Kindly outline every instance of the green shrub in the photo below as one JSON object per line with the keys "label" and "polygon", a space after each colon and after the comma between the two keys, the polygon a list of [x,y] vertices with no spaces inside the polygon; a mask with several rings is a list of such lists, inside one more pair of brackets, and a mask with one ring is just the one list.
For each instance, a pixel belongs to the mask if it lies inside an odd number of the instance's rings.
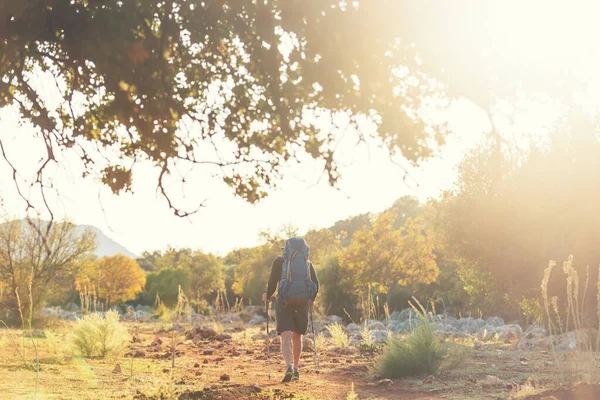
{"label": "green shrub", "polygon": [[349,343],[349,338],[344,330],[343,326],[338,323],[330,325],[327,329],[331,335],[331,343],[336,347],[348,347]]}
{"label": "green shrub", "polygon": [[426,374],[431,375],[437,374],[443,366],[450,365],[455,367],[461,364],[468,356],[468,352],[458,345],[451,343],[441,343],[435,332],[435,327],[426,320],[422,319],[407,339],[402,340],[394,337],[389,340],[386,348],[378,363],[378,368],[380,376],[388,378],[394,378]]}
{"label": "green shrub", "polygon": [[104,315],[97,313],[90,314],[78,320],[70,339],[71,343],[76,350],[87,357],[97,357],[104,358],[117,353],[123,348],[128,339],[128,334],[127,330],[119,321],[119,314],[115,311],[108,311]]}

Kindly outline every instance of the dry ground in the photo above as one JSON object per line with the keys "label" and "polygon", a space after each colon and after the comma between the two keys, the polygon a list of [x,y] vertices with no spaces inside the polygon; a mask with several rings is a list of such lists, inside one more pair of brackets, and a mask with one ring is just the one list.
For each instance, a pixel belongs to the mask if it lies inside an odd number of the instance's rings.
{"label": "dry ground", "polygon": [[[64,323],[56,329],[58,340],[36,339],[40,361],[39,379],[36,391],[35,350],[30,339],[25,341],[25,362],[15,347],[24,346],[20,330],[0,330],[0,399],[59,399],[63,400],[108,399],[284,399],[346,399],[353,382],[358,399],[404,399],[409,400],[474,399],[540,399],[547,390],[560,388],[560,382],[572,382],[577,379],[575,372],[587,364],[581,355],[561,354],[557,361],[551,353],[540,349],[528,352],[518,351],[511,344],[488,344],[485,349],[475,350],[462,367],[423,384],[423,377],[380,382],[373,369],[377,355],[362,354],[338,355],[329,347],[319,350],[320,372],[316,373],[312,351],[303,353],[300,382],[279,384],[283,369],[277,346],[272,346],[271,381],[267,376],[266,346],[264,340],[253,340],[251,336],[264,331],[264,327],[248,327],[241,325],[207,325],[218,330],[236,329],[230,341],[208,340],[195,344],[181,332],[175,333],[176,349],[175,367],[172,369],[170,324],[150,323],[127,323],[129,331],[142,342],[128,344],[125,354],[115,359],[102,360],[68,356],[66,340],[72,325]],[[572,386],[554,394],[559,399],[588,400],[588,397],[573,397]],[[486,382],[487,375],[498,377],[503,383]],[[65,352],[64,362],[56,362],[61,350]],[[581,391],[594,392],[594,387],[577,388]],[[159,345],[151,344],[157,337],[163,342]],[[122,371],[113,372],[118,363]]]}

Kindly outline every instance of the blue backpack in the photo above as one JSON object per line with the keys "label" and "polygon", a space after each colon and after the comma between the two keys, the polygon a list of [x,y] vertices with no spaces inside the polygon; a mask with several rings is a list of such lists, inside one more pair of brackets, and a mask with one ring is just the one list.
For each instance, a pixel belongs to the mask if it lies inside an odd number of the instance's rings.
{"label": "blue backpack", "polygon": [[279,285],[277,298],[285,304],[296,305],[305,305],[314,300],[317,291],[316,284],[311,280],[310,264],[308,260],[309,254],[309,247],[303,238],[291,238],[286,241],[284,248],[283,255],[282,277]]}

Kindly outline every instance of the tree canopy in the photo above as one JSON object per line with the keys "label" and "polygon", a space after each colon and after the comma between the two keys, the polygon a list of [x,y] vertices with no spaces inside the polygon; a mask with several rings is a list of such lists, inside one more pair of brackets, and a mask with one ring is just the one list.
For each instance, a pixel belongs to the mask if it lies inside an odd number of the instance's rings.
{"label": "tree canopy", "polygon": [[[429,125],[419,112],[422,103],[441,87],[417,71],[418,62],[411,44],[399,41],[398,23],[370,25],[385,12],[367,2],[303,1],[135,1],[95,1],[87,0],[43,2],[28,0],[2,3],[0,10],[0,107],[14,106],[23,120],[32,124],[47,149],[34,182],[42,189],[50,184],[43,171],[63,151],[78,155],[82,163],[82,173],[98,175],[115,193],[131,190],[133,164],[146,160],[157,166],[157,186],[177,215],[186,214],[170,201],[164,182],[179,163],[212,166],[236,194],[253,203],[277,183],[284,161],[306,154],[322,162],[331,184],[335,184],[339,175],[334,156],[337,130],[320,130],[309,118],[316,113],[343,113],[349,125],[357,127],[369,120],[377,126],[384,145],[415,163],[432,154],[432,143],[442,141],[441,131]],[[40,87],[41,79],[50,79],[53,84]],[[390,2],[383,2],[390,12],[396,9]]]}

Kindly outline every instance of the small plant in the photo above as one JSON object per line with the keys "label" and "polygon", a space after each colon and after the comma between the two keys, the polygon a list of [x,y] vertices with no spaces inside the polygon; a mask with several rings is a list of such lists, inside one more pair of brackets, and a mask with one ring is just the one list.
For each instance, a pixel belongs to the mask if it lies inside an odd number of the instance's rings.
{"label": "small plant", "polygon": [[315,344],[317,348],[318,349],[324,349],[327,343],[327,339],[323,333],[318,333],[315,338]]}
{"label": "small plant", "polygon": [[87,357],[96,357],[105,358],[111,355],[117,354],[123,347],[128,339],[128,334],[127,330],[119,321],[119,313],[113,310],[107,312],[103,315],[97,313],[93,313],[78,320],[70,340],[75,349]]}
{"label": "small plant", "polygon": [[446,363],[455,367],[462,363],[468,355],[467,351],[452,347],[460,345],[442,343],[436,335],[434,326],[428,322],[425,318],[421,317],[411,335],[406,339],[391,338],[378,363],[379,374],[383,377],[392,378],[411,376],[424,374],[435,375],[440,371],[440,367]]}
{"label": "small plant", "polygon": [[349,343],[349,338],[343,327],[338,323],[330,325],[327,329],[331,335],[331,343],[336,347],[348,347]]}
{"label": "small plant", "polygon": [[54,353],[55,359],[57,364],[61,364],[61,365],[65,363],[64,352],[62,342],[58,335],[54,332],[49,330],[45,330],[44,333],[45,334],[49,349],[50,349],[51,353]]}
{"label": "small plant", "polygon": [[353,381],[351,385],[351,389],[348,393],[346,397],[346,400],[358,400],[358,396],[354,390],[354,385]]}
{"label": "small plant", "polygon": [[361,337],[362,344],[367,345],[365,346],[370,346],[374,345],[374,336],[373,331],[369,329],[367,325],[365,324],[361,329],[359,332]]}

